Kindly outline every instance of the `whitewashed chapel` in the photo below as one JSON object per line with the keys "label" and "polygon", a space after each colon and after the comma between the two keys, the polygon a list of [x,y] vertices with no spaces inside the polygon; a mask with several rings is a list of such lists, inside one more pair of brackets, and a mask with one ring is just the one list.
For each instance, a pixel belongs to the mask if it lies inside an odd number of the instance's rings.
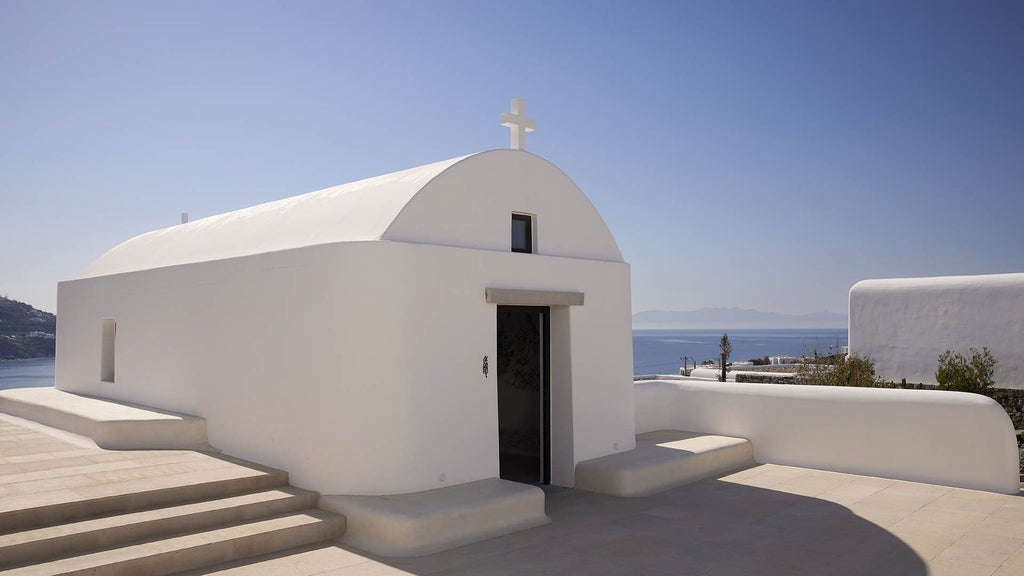
{"label": "whitewashed chapel", "polygon": [[555,165],[522,149],[526,132],[534,128],[517,100],[501,122],[513,129],[513,149],[482,152],[301,195],[144,234],[120,244],[96,259],[80,278],[59,284],[60,323],[56,381],[58,389],[201,416],[207,420],[210,444],[229,454],[288,470],[294,484],[329,494],[371,495],[409,493],[490,478],[573,486],[575,463],[635,447],[630,304],[630,271],[604,221],[579,188]]}

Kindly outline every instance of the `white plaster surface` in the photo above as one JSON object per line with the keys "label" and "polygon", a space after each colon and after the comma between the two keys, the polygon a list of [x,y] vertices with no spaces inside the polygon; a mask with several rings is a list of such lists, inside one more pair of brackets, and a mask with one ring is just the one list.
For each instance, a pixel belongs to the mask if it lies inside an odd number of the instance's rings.
{"label": "white plaster surface", "polygon": [[[689,377],[697,379],[712,381],[718,381],[722,370],[713,368],[695,368],[690,371]],[[735,381],[735,376],[728,372],[727,373],[727,379]],[[732,376],[732,378],[728,377]]]}
{"label": "white plaster surface", "polygon": [[859,282],[851,288],[849,298],[849,349],[851,353],[872,358],[880,377],[899,382],[902,377],[909,382],[936,383],[937,356],[949,349],[969,355],[968,348],[988,347],[997,361],[994,376],[996,387],[1024,389],[1024,273],[1009,274],[923,278],[868,280]]}
{"label": "white plaster surface", "polygon": [[989,397],[966,393],[938,391],[655,380],[635,383],[637,433],[668,429],[689,430],[750,439],[757,462],[789,465],[1013,494],[1020,491],[1017,448],[1013,427],[1003,408]]}
{"label": "white plaster surface", "polygon": [[676,430],[659,430],[638,435],[635,449],[578,463],[576,473],[576,488],[623,497],[648,496],[671,488],[755,465],[750,442],[744,439]]}
{"label": "white plaster surface", "polygon": [[[552,474],[555,482],[570,486],[575,462],[634,448],[634,429],[629,270],[603,221],[580,190],[563,173],[546,161],[524,152],[501,149],[386,178],[391,186],[414,180],[417,194],[382,206],[365,196],[372,229],[346,208],[333,221],[326,212],[349,203],[341,192],[290,200],[184,225],[122,244],[99,259],[85,278],[59,284],[56,388],[205,417],[210,444],[227,453],[290,471],[293,484],[329,494],[372,495],[409,493],[496,477],[499,473],[496,379],[481,372],[482,357],[496,358],[496,306],[484,301],[487,287],[585,293],[585,306],[552,306]],[[510,253],[510,212],[535,214],[538,254]],[[101,319],[117,318],[116,382],[100,382]],[[266,252],[250,253],[249,241]]]}
{"label": "white plaster surface", "polygon": [[101,448],[122,450],[141,449],[185,449],[208,450],[205,420],[192,416],[159,411],[82,396],[47,387],[0,390],[0,412],[90,438]]}
{"label": "white plaster surface", "polygon": [[539,487],[492,478],[454,486],[410,494],[374,496],[323,495],[318,507],[345,515],[347,526],[342,542],[382,556],[419,556],[549,523],[550,519],[545,513],[545,494]]}
{"label": "white plaster surface", "polygon": [[[776,377],[793,377],[794,373],[749,371],[737,370],[727,370],[726,379],[729,382],[735,382],[738,375],[753,376],[759,377],[768,375]],[[721,370],[712,368],[696,368],[691,370],[688,378],[709,381],[718,381],[721,374]]]}

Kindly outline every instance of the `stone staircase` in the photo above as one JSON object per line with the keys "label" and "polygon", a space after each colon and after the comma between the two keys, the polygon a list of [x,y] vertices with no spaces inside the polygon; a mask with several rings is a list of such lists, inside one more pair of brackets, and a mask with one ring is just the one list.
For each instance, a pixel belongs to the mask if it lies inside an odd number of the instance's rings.
{"label": "stone staircase", "polygon": [[94,575],[119,574],[161,575],[184,571],[336,539],[345,531],[345,517],[315,508],[319,494],[289,486],[287,473],[228,457],[193,451],[145,451],[113,452],[93,450],[66,450],[45,459],[0,463],[0,572],[11,575],[84,574]]}

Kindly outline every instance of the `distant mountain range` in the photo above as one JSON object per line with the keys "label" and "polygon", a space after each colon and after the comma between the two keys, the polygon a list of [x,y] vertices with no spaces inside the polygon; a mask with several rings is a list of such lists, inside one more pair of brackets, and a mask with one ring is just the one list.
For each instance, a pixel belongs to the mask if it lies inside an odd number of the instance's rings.
{"label": "distant mountain range", "polygon": [[733,329],[756,328],[846,328],[848,324],[847,315],[824,311],[798,315],[769,312],[733,307],[731,308],[705,308],[687,311],[659,310],[639,312],[633,315],[632,320],[634,329]]}

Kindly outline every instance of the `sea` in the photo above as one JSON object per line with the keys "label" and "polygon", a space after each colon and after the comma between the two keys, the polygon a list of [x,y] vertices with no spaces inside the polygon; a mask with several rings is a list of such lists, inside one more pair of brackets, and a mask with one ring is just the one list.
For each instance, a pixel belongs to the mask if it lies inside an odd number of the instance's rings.
{"label": "sea", "polygon": [[45,387],[54,385],[54,357],[19,360],[0,361],[0,389],[31,387]]}
{"label": "sea", "polygon": [[[719,330],[633,330],[634,362],[633,375],[652,374],[677,374],[682,364],[682,355],[697,361],[717,359],[719,352],[719,343],[723,332]],[[749,329],[727,331],[733,347],[731,361],[743,361],[766,356],[801,356],[810,354],[813,349],[826,353],[847,345],[847,329]],[[0,389],[50,386],[54,385],[54,358],[40,358],[36,359],[6,361],[0,362]]]}
{"label": "sea", "polygon": [[633,330],[634,361],[633,368],[634,375],[661,374],[677,374],[683,363],[682,357],[687,356],[698,364],[705,360],[716,360],[720,354],[720,341],[723,333],[727,333],[733,348],[730,362],[745,361],[766,356],[809,356],[815,348],[821,353],[839,352],[848,342],[847,328],[833,329],[770,329],[720,330]]}

